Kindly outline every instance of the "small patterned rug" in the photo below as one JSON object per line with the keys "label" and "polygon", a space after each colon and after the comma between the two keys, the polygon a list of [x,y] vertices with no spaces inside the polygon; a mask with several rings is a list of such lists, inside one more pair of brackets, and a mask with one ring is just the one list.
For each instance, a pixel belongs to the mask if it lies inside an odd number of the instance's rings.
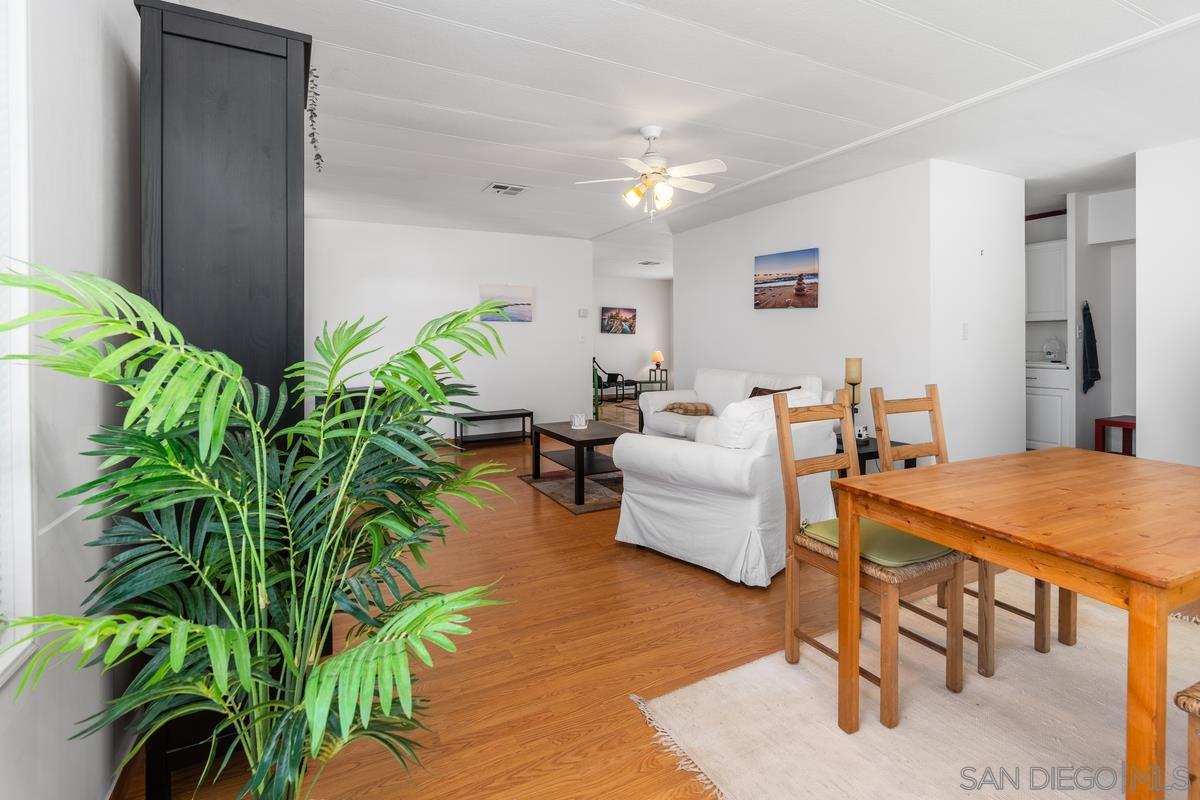
{"label": "small patterned rug", "polygon": [[623,479],[620,471],[590,475],[584,480],[584,504],[580,506],[574,503],[574,473],[570,470],[558,470],[550,472],[543,471],[541,477],[535,480],[528,473],[518,477],[543,494],[557,502],[567,510],[576,515],[620,507],[623,486]]}

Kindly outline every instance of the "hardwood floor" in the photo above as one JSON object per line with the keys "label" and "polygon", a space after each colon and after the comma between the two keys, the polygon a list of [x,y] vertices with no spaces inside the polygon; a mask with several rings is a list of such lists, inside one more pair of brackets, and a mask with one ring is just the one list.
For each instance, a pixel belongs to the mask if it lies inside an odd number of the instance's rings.
{"label": "hardwood floor", "polygon": [[631,400],[623,403],[605,402],[600,405],[598,419],[637,432],[639,423],[637,402]]}
{"label": "hardwood floor", "polygon": [[[420,673],[417,693],[430,699],[429,732],[421,736],[423,766],[407,774],[382,750],[365,745],[348,749],[327,768],[313,796],[324,800],[510,798],[651,798],[703,796],[702,788],[659,747],[629,694],[654,697],[782,648],[782,579],[766,590],[741,586],[700,568],[615,542],[616,509],[574,516],[515,477],[530,470],[529,445],[507,445],[481,449],[479,456],[508,463],[515,471],[499,479],[510,497],[494,499],[492,511],[467,510],[468,532],[456,532],[431,556],[425,579],[451,589],[499,580],[495,594],[509,603],[477,612],[457,654],[435,653],[436,669]],[[836,618],[836,590],[832,579],[822,575],[807,582],[810,596],[803,605],[804,625],[815,633],[831,628]],[[218,785],[201,788],[196,800],[233,800],[245,774],[230,772]],[[139,765],[133,764],[122,800],[144,798]],[[175,797],[189,798],[197,773],[180,770],[175,779]]]}
{"label": "hardwood floor", "polygon": [[[782,649],[782,574],[768,590],[739,586],[700,568],[614,542],[618,510],[574,516],[515,477],[531,470],[528,444],[483,448],[478,456],[508,463],[515,471],[498,479],[509,497],[494,499],[492,511],[465,510],[468,531],[452,533],[445,547],[434,551],[424,578],[450,589],[499,580],[496,593],[509,604],[477,612],[457,654],[435,653],[436,670],[420,673],[417,693],[430,699],[429,732],[421,736],[423,766],[408,774],[381,750],[365,745],[348,749],[327,768],[313,796],[317,800],[512,798],[675,798],[703,796],[702,788],[658,746],[629,694],[653,697]],[[836,589],[831,577],[812,569],[806,575],[801,625],[815,636],[836,624]],[[233,767],[219,784],[201,787],[196,800],[234,800],[245,774]],[[135,760],[113,795],[114,800],[144,800],[141,763]],[[175,773],[175,798],[191,798],[197,772]],[[801,659],[824,657],[803,649]]]}

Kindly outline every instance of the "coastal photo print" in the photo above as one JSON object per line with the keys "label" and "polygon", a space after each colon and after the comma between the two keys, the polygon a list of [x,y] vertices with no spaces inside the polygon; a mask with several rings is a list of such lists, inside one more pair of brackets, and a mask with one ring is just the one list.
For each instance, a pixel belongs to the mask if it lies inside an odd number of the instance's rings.
{"label": "coastal photo print", "polygon": [[615,334],[636,334],[636,309],[630,308],[608,307],[602,307],[600,318],[600,333]]}
{"label": "coastal photo print", "polygon": [[818,308],[819,268],[819,247],[757,256],[754,262],[754,309],[809,308]]}
{"label": "coastal photo print", "polygon": [[497,300],[503,302],[503,310],[507,316],[497,313],[485,314],[479,318],[484,321],[495,322],[532,322],[534,310],[534,287],[524,286],[492,284],[484,284],[479,287],[480,301]]}

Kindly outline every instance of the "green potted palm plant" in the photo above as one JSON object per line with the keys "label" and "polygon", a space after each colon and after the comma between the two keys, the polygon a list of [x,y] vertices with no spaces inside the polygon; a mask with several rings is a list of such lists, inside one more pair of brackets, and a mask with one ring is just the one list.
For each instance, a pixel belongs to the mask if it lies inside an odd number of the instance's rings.
{"label": "green potted palm plant", "polygon": [[[432,666],[431,649],[455,650],[453,638],[469,633],[467,611],[492,603],[486,585],[443,594],[421,584],[411,566],[460,519],[449,499],[481,505],[478,493],[499,491],[487,476],[503,470],[491,462],[465,468],[442,448],[433,420],[452,416],[473,393],[457,365],[463,355],[495,356],[500,339],[478,316],[499,310],[493,302],[438,318],[421,327],[412,346],[364,369],[379,323],[352,322],[325,329],[315,341],[315,357],[289,369],[290,388],[250,384],[230,357],[193,346],[144,299],[105,279],[86,274],[63,275],[37,269],[0,275],[0,286],[30,290],[51,299],[51,306],[0,326],[0,331],[38,323],[40,354],[13,356],[57,371],[109,384],[123,392],[124,421],[94,434],[92,455],[101,459],[101,476],[70,491],[112,524],[94,545],[112,549],[80,616],[48,615],[7,621],[37,646],[22,675],[20,690],[37,683],[47,666],[62,660],[109,669],[134,659],[140,665],[125,692],[83,725],[81,736],[126,719],[136,734],[134,753],[160,728],[175,718],[205,712],[218,716],[205,774],[219,773],[239,751],[250,770],[241,795],[263,800],[299,800],[310,795],[322,766],[353,740],[374,740],[402,763],[413,762],[420,701],[413,699],[413,667]],[[352,639],[337,655],[322,657],[337,612],[353,618]]]}

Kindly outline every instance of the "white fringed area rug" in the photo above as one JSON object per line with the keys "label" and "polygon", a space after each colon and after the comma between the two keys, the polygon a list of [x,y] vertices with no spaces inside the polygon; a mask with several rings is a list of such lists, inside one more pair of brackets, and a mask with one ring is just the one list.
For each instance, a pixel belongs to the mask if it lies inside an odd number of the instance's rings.
{"label": "white fringed area rug", "polygon": [[[879,725],[877,687],[862,681],[860,732],[850,737],[837,728],[837,662],[802,645],[800,664],[787,664],[782,651],[651,700],[633,697],[665,746],[717,796],[729,800],[790,800],[844,798],[1033,798],[1122,797],[1127,614],[1080,596],[1078,644],[1067,648],[1055,639],[1048,655],[1032,650],[1032,623],[997,610],[997,671],[991,679],[975,672],[975,644],[966,641],[966,686],[960,695],[944,689],[944,658],[901,637],[901,722],[891,731]],[[1200,680],[1200,627],[1179,618],[1169,621],[1168,797],[1186,796],[1186,715],[1173,706],[1174,692]],[[996,578],[999,598],[1032,608],[1032,580],[1008,571]],[[862,660],[874,672],[878,663],[878,626],[864,618]],[[942,642],[941,628],[902,609],[901,624]],[[967,628],[974,630],[975,606],[967,597]],[[836,648],[836,633],[828,633],[821,640]],[[932,597],[920,603],[935,610]]]}

